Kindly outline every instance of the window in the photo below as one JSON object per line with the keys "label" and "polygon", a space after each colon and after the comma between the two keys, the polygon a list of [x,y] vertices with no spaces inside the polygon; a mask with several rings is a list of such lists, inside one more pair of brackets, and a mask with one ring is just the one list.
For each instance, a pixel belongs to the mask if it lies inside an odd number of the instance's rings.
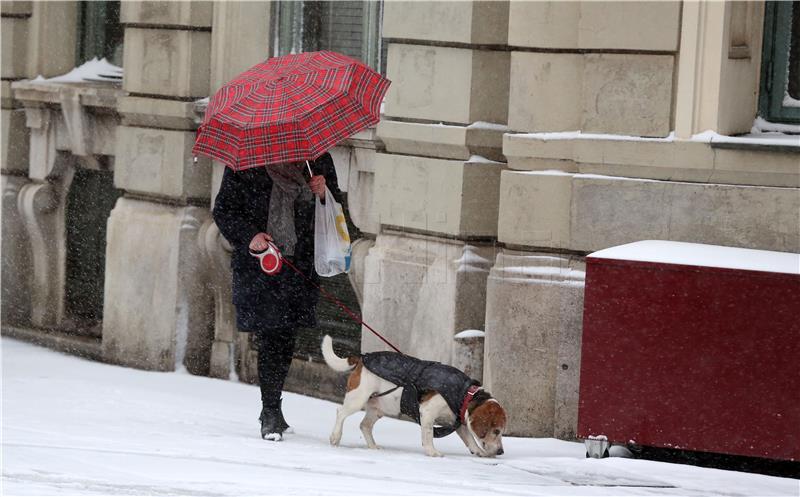
{"label": "window", "polygon": [[800,123],[800,1],[786,2],[771,2],[766,2],[761,85],[759,108],[761,117],[773,122]]}
{"label": "window", "polygon": [[98,59],[105,58],[112,64],[122,67],[122,47],[124,35],[124,29],[120,22],[120,1],[80,1],[78,5],[78,41],[76,65],[80,65],[96,56]]}
{"label": "window", "polygon": [[298,2],[292,0],[275,2],[273,14],[274,24],[273,56],[320,50],[332,50],[363,61],[381,73],[385,73],[385,48],[381,42],[380,31],[382,12],[382,1],[341,1],[333,2],[311,1]]}

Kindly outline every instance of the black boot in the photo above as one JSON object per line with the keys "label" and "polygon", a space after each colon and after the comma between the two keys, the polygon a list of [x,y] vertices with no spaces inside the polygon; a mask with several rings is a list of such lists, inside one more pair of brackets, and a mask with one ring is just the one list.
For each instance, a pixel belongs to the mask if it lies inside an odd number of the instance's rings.
{"label": "black boot", "polygon": [[282,441],[283,433],[290,429],[290,427],[284,418],[281,407],[282,398],[278,403],[276,407],[264,407],[261,412],[259,419],[261,423],[261,433],[262,439],[274,441]]}

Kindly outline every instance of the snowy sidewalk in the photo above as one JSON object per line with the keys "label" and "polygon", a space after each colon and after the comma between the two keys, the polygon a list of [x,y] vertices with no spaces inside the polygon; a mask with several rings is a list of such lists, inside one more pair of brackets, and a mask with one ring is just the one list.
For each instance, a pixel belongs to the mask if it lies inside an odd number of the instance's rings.
{"label": "snowy sidewalk", "polygon": [[798,496],[800,488],[797,480],[630,459],[585,460],[583,445],[551,439],[505,438],[505,455],[495,459],[473,458],[455,435],[436,441],[445,458],[434,459],[423,456],[418,426],[390,419],[381,420],[374,429],[381,451],[366,450],[358,426],[362,416],[358,413],[347,421],[341,447],[331,448],[327,442],[337,404],[292,394],[284,398],[285,415],[296,431],[280,443],[263,442],[258,435],[259,392],[255,386],[176,373],[153,373],[95,363],[2,338],[2,495],[315,495],[661,495]]}

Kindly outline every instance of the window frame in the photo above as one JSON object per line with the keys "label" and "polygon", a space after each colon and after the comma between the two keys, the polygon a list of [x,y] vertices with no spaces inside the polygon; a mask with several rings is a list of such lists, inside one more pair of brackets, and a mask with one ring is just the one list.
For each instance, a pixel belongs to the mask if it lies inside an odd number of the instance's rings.
{"label": "window frame", "polygon": [[791,46],[792,12],[795,2],[766,1],[765,8],[762,67],[759,101],[759,113],[761,117],[770,122],[792,123],[800,123],[800,107],[790,107],[783,104],[784,97],[788,93],[789,69],[789,59]]}
{"label": "window frame", "polygon": [[[78,13],[76,45],[76,67],[96,57],[100,59],[105,58],[111,63],[117,63],[121,66],[123,60],[113,61],[113,50],[124,43],[124,29],[121,24],[120,18],[121,12],[121,1],[78,1]],[[109,46],[114,40],[109,29],[110,25],[115,25],[118,32],[118,38],[113,48]]]}
{"label": "window frame", "polygon": [[[273,3],[271,17],[272,56],[277,56],[293,53],[319,50],[320,26],[321,19],[314,18],[314,14],[320,14],[321,2],[315,2],[280,0]],[[362,50],[362,58],[366,64],[382,74],[385,74],[385,50],[382,33],[383,0],[363,0],[364,4]],[[307,39],[303,34],[309,32],[314,32],[317,39]]]}

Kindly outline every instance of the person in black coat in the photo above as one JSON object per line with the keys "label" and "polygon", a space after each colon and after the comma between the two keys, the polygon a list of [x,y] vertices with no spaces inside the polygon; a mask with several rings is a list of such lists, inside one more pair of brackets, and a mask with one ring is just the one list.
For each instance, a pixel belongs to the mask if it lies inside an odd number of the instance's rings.
{"label": "person in black coat", "polygon": [[308,177],[306,163],[259,167],[237,172],[226,167],[213,210],[213,217],[220,231],[233,247],[231,262],[233,299],[238,330],[253,333],[258,351],[258,370],[262,404],[260,419],[262,439],[281,440],[283,433],[288,427],[281,410],[281,394],[293,355],[298,327],[309,328],[316,325],[315,309],[319,291],[304,278],[285,264],[277,275],[268,275],[262,272],[258,261],[249,251],[260,252],[266,249],[268,241],[274,241],[286,259],[318,285],[319,278],[314,269],[314,233],[315,195],[324,200],[326,185],[336,201],[344,205],[332,158],[326,153],[309,164],[314,176]]}

